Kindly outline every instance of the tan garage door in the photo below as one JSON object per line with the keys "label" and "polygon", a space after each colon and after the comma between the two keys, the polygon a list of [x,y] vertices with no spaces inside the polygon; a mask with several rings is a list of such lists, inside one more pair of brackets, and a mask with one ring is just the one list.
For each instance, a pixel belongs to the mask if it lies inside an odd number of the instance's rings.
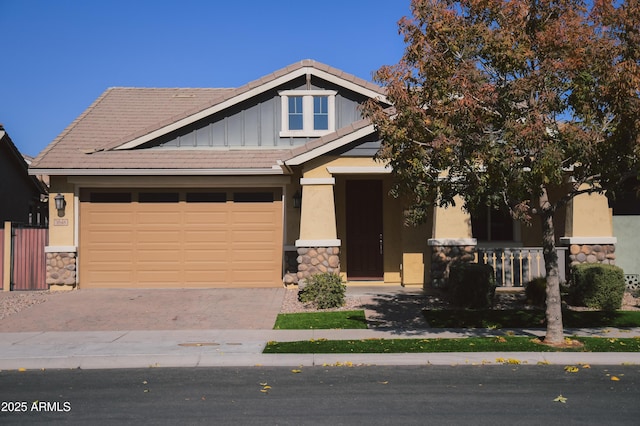
{"label": "tan garage door", "polygon": [[204,192],[174,191],[136,191],[126,192],[98,190],[83,190],[81,194],[80,213],[79,282],[80,288],[123,288],[128,287],[149,288],[212,287],[270,287],[282,285],[282,219],[281,190],[276,189],[258,192],[227,190]]}

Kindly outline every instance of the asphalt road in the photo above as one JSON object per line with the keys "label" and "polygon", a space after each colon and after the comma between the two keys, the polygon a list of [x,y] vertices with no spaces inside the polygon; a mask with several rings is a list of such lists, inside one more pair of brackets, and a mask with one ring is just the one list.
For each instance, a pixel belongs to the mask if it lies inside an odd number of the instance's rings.
{"label": "asphalt road", "polygon": [[640,420],[640,366],[577,366],[577,371],[572,372],[559,365],[483,365],[479,366],[424,366],[410,367],[338,366],[291,368],[252,367],[248,368],[212,368],[89,370],[0,371],[0,424],[74,424],[105,425],[120,424],[188,425],[192,424],[267,425],[343,424],[392,425],[420,424],[425,425],[558,425],[574,424],[613,425],[637,425]]}

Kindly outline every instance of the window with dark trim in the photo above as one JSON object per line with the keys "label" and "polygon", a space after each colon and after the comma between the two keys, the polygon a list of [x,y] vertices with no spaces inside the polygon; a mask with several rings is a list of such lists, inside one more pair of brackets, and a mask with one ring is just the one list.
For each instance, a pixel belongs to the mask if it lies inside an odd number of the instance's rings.
{"label": "window with dark trim", "polygon": [[179,202],[179,193],[175,192],[140,192],[138,196],[138,201],[141,203],[175,203]]}
{"label": "window with dark trim", "polygon": [[237,192],[233,194],[233,202],[274,202],[274,197],[273,192]]}
{"label": "window with dark trim", "polygon": [[225,192],[188,192],[186,195],[186,201],[189,203],[223,203],[227,201],[227,196]]}
{"label": "window with dark trim", "polygon": [[132,194],[129,192],[91,192],[89,197],[89,201],[93,203],[131,203],[132,199]]}
{"label": "window with dark trim", "polygon": [[471,215],[473,237],[480,241],[514,241],[514,222],[508,211],[486,208],[484,209],[479,209]]}

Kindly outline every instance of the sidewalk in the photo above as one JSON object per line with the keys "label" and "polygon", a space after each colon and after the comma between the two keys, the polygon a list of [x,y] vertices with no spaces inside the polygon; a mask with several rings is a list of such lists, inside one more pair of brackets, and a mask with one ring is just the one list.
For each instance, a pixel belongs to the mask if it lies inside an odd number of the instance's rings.
{"label": "sidewalk", "polygon": [[[179,291],[174,293],[130,292],[88,292],[53,297],[54,301],[48,301],[19,313],[0,330],[0,369],[106,369],[110,368],[287,366],[291,367],[333,365],[450,365],[501,364],[500,359],[515,360],[522,364],[533,365],[540,363],[563,364],[640,364],[640,353],[520,353],[430,353],[408,354],[302,354],[278,355],[261,353],[268,341],[292,341],[316,339],[341,340],[382,338],[442,338],[502,335],[508,330],[454,330],[432,329],[415,324],[418,292],[405,289],[363,288],[349,290],[361,298],[368,317],[379,327],[362,330],[271,330],[284,290],[263,292],[261,305],[248,305],[244,299],[256,299],[255,294],[244,292],[197,292]],[[609,329],[564,330],[567,336],[640,337],[640,329],[623,330]],[[180,319],[187,313],[168,312],[167,301],[178,295],[183,306],[187,300],[191,310],[198,310],[197,320]],[[254,314],[254,322],[249,324],[250,328],[234,329],[232,324],[245,325],[232,316],[239,302]],[[545,330],[511,330],[515,335],[542,336]],[[177,328],[178,324],[204,324],[214,324],[214,328]],[[22,330],[8,332],[6,326],[15,323],[22,320]],[[121,315],[105,325],[108,318],[109,308]],[[64,318],[64,328],[50,326],[57,319]],[[149,314],[165,313],[164,322]],[[125,310],[126,304],[135,304],[131,311]],[[398,309],[397,302],[406,302],[403,309]],[[389,310],[386,321],[380,315]],[[132,315],[143,307],[142,315]],[[121,327],[123,323],[129,324],[129,330]],[[49,324],[38,330],[37,324]],[[209,309],[202,309],[203,300]],[[410,320],[400,319],[405,314]],[[95,322],[96,316],[104,323]],[[171,315],[178,315],[177,321]]]}
{"label": "sidewalk", "polygon": [[[535,365],[539,363],[564,364],[640,364],[640,353],[571,353],[567,352],[527,353],[515,352],[495,353],[422,353],[400,354],[289,354],[285,355],[261,354],[268,341],[291,341],[317,339],[429,338],[463,337],[473,335],[495,335],[501,333],[464,330],[440,330],[435,333],[420,330],[408,331],[389,330],[384,331],[370,330],[207,330],[125,331],[31,332],[0,333],[0,369],[63,369],[70,368],[93,369],[122,368],[245,366],[286,366],[290,367],[328,365],[409,365],[500,364],[499,358],[517,360],[522,364]],[[631,337],[640,336],[640,329],[625,331],[610,329],[604,334],[599,330],[566,330],[567,335],[583,335],[609,337]],[[542,335],[544,330],[517,330],[517,335]]]}

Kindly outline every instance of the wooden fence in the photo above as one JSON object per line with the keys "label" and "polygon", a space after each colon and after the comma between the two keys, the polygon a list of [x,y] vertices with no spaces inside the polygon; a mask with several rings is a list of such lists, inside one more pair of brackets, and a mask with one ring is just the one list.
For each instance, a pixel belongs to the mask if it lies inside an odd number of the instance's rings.
{"label": "wooden fence", "polygon": [[15,290],[44,290],[48,289],[46,282],[46,261],[45,248],[48,236],[47,228],[22,225],[5,222],[4,228],[0,230],[0,240],[1,244],[0,257],[0,274],[4,291]]}

